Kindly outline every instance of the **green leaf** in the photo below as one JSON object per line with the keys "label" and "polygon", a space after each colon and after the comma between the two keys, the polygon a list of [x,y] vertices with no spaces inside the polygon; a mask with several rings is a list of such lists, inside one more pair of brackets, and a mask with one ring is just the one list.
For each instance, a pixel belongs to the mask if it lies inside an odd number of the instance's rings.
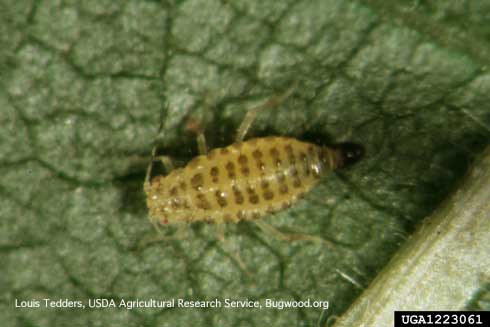
{"label": "green leaf", "polygon": [[490,237],[490,160],[490,148],[488,148],[468,174],[456,192],[428,217],[424,221],[413,235],[402,247],[351,308],[336,323],[335,327],[348,326],[394,326],[394,310],[488,310],[489,281],[487,277],[490,272],[490,257],[486,254],[490,252],[490,245],[487,241]]}
{"label": "green leaf", "polygon": [[[279,309],[203,309],[45,308],[42,299],[87,301],[91,299],[232,299],[322,300],[330,302],[322,321],[342,314],[376,275],[426,216],[453,192],[475,157],[490,141],[490,76],[486,70],[490,56],[488,4],[482,0],[463,5],[458,1],[433,2],[316,0],[310,1],[226,1],[222,0],[146,1],[3,0],[0,4],[0,226],[0,320],[7,326],[163,326],[194,325],[209,326],[316,325],[322,313],[319,308]],[[367,156],[354,167],[326,177],[316,189],[291,209],[265,219],[282,230],[318,235],[336,244],[333,249],[309,242],[290,243],[272,239],[247,223],[226,226],[226,243],[218,242],[216,226],[192,225],[185,239],[156,243],[137,250],[137,244],[156,234],[149,221],[141,187],[162,111],[165,131],[158,140],[160,152],[177,157],[182,163],[196,155],[195,139],[185,128],[190,118],[202,122],[210,146],[228,145],[247,110],[288,89],[295,81],[299,84],[293,95],[280,105],[259,114],[250,135],[286,135],[322,144],[347,140],[364,144]],[[41,308],[14,308],[15,301],[41,300]],[[238,253],[252,275],[247,277],[233,254]],[[472,294],[469,303],[480,295]]]}

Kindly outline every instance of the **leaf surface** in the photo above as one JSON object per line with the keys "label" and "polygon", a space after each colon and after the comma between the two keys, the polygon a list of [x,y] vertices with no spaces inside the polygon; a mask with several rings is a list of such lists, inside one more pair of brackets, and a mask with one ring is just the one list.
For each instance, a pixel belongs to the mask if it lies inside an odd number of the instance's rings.
{"label": "leaf surface", "polygon": [[[52,299],[80,300],[87,304],[89,299],[234,299],[329,300],[328,317],[342,314],[422,220],[452,192],[474,158],[490,141],[490,77],[487,70],[490,53],[487,1],[472,1],[465,6],[454,0],[439,3],[329,0],[279,2],[198,0],[176,1],[3,1],[0,5],[0,202],[1,299],[0,318],[8,326],[176,326],[180,325],[223,326],[308,326],[316,324],[322,311],[315,308],[285,309],[93,309],[13,308],[15,300]],[[217,241],[215,226],[191,225],[187,239],[158,243],[135,251],[140,241],[155,234],[148,220],[142,188],[144,174],[159,123],[160,112],[164,112],[164,132],[158,139],[160,150],[184,162],[196,155],[195,139],[185,128],[190,118],[202,122],[211,147],[230,144],[237,127],[247,110],[284,91],[296,81],[299,85],[292,96],[276,107],[260,113],[251,131],[252,136],[286,135],[322,144],[347,140],[364,144],[367,156],[355,166],[325,178],[319,186],[292,209],[267,218],[267,222],[283,230],[319,235],[335,244],[334,250],[314,243],[289,243],[272,239],[248,223],[226,226],[227,245]],[[252,275],[248,278],[234,258],[237,251]]]}

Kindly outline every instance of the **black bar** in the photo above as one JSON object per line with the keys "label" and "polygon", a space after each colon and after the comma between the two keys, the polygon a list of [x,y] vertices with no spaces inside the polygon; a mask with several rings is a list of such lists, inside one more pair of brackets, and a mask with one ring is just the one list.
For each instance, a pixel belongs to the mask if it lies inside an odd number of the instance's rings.
{"label": "black bar", "polygon": [[440,326],[455,327],[490,327],[490,311],[394,311],[394,327],[436,327]]}

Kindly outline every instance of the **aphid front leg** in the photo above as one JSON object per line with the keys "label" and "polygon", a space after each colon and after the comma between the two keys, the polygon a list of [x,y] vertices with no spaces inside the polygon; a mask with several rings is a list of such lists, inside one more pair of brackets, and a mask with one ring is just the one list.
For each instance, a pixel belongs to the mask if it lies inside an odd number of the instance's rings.
{"label": "aphid front leg", "polygon": [[205,137],[203,129],[199,122],[195,121],[197,120],[190,119],[187,123],[187,124],[186,128],[190,131],[196,134],[196,138],[198,149],[199,155],[203,155],[207,154],[208,151]]}
{"label": "aphid front leg", "polygon": [[162,155],[157,156],[155,155],[156,151],[156,146],[155,146],[152,151],[151,161],[150,162],[147,168],[144,184],[144,189],[146,194],[149,194],[150,190],[151,179],[151,175],[153,164],[156,161],[160,161],[163,165],[165,169],[166,173],[168,173],[174,169],[174,165],[172,160],[171,157]]}
{"label": "aphid front leg", "polygon": [[289,98],[296,88],[298,84],[297,82],[294,82],[283,94],[269,98],[266,102],[258,106],[248,110],[243,120],[238,128],[236,133],[235,142],[239,142],[243,141],[254,120],[256,116],[260,111],[264,109],[278,106],[288,98]]}
{"label": "aphid front leg", "polygon": [[[157,146],[157,140],[163,129],[163,110],[160,114],[160,121],[159,125],[155,139],[153,148],[152,149],[150,162],[147,168],[144,184],[144,190],[147,195],[150,191],[151,174],[154,161],[161,161],[165,168],[167,173],[171,171],[174,167],[171,158],[167,156],[156,156]],[[165,109],[165,111],[168,111],[168,104]]]}
{"label": "aphid front leg", "polygon": [[318,236],[306,234],[298,233],[285,233],[281,231],[269,224],[263,221],[259,220],[252,221],[265,233],[279,240],[286,241],[310,241],[322,243],[331,248],[333,250],[334,246],[331,242],[324,239]]}

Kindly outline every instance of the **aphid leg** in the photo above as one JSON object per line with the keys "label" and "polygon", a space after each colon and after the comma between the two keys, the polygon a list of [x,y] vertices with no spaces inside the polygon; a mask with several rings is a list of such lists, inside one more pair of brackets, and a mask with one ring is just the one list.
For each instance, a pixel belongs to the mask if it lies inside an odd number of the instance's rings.
{"label": "aphid leg", "polygon": [[166,173],[168,173],[174,169],[174,165],[172,160],[171,157],[162,155],[156,156],[155,154],[156,150],[156,146],[155,146],[152,151],[152,155],[151,160],[147,168],[144,184],[144,189],[147,195],[149,193],[150,189],[151,179],[151,175],[153,164],[156,161],[160,161],[163,165],[165,169]]}
{"label": "aphid leg", "polygon": [[159,155],[154,158],[154,161],[160,161],[163,165],[165,169],[166,173],[172,172],[171,171],[175,168],[171,157],[163,155]]}
{"label": "aphid leg", "polygon": [[150,188],[151,175],[152,169],[156,151],[156,145],[155,145],[152,150],[151,159],[149,164],[148,165],[145,178],[144,185],[144,190],[146,194],[149,194],[151,187]]}
{"label": "aphid leg", "polygon": [[252,275],[241,258],[240,254],[240,250],[233,249],[232,243],[228,240],[230,239],[225,238],[224,229],[225,228],[224,224],[216,224],[217,239],[222,243],[225,250],[238,264],[241,269],[249,278],[253,276]]}
{"label": "aphid leg", "polygon": [[216,224],[216,228],[217,238],[218,240],[224,243],[226,241],[225,238],[225,229],[224,224],[220,223],[221,224]]}
{"label": "aphid leg", "polygon": [[484,124],[481,119],[480,119],[468,110],[464,109],[461,109],[462,112],[477,124],[487,131],[488,132],[490,132],[490,127]]}
{"label": "aphid leg", "polygon": [[269,224],[263,221],[259,220],[253,220],[254,223],[265,233],[277,239],[285,241],[308,241],[319,242],[324,244],[332,249],[335,247],[331,242],[324,239],[318,236],[311,235],[307,234],[297,233],[285,233],[281,231]]}
{"label": "aphid leg", "polygon": [[196,120],[192,119],[190,119],[187,123],[186,129],[196,134],[196,138],[198,149],[198,151],[200,155],[204,155],[208,153],[206,141],[203,129],[201,125]]}
{"label": "aphid leg", "polygon": [[181,224],[177,226],[177,229],[173,235],[164,235],[164,233],[156,221],[152,220],[152,224],[157,231],[157,235],[153,235],[143,238],[138,244],[137,249],[142,249],[153,243],[169,241],[170,240],[178,240],[187,238],[189,229],[185,224]]}
{"label": "aphid leg", "polygon": [[208,153],[207,148],[205,137],[203,132],[201,130],[201,132],[197,134],[197,140],[198,150],[200,155],[204,155]]}
{"label": "aphid leg", "polygon": [[278,106],[288,98],[289,98],[296,88],[298,84],[296,80],[283,94],[269,98],[266,102],[258,106],[248,110],[243,120],[238,128],[236,133],[235,142],[243,141],[255,118],[258,113],[259,112],[264,109]]}
{"label": "aphid leg", "polygon": [[[162,156],[156,156],[157,146],[157,140],[163,129],[163,122],[164,124],[163,115],[163,110],[160,113],[160,121],[156,136],[154,141],[154,145],[152,149],[150,162],[147,168],[144,184],[144,190],[147,195],[150,190],[151,175],[153,164],[155,160],[160,160],[163,164],[168,173],[170,170],[168,169],[173,169],[173,165],[170,157]],[[165,112],[168,111],[169,105],[168,107],[168,103],[165,109]]]}

